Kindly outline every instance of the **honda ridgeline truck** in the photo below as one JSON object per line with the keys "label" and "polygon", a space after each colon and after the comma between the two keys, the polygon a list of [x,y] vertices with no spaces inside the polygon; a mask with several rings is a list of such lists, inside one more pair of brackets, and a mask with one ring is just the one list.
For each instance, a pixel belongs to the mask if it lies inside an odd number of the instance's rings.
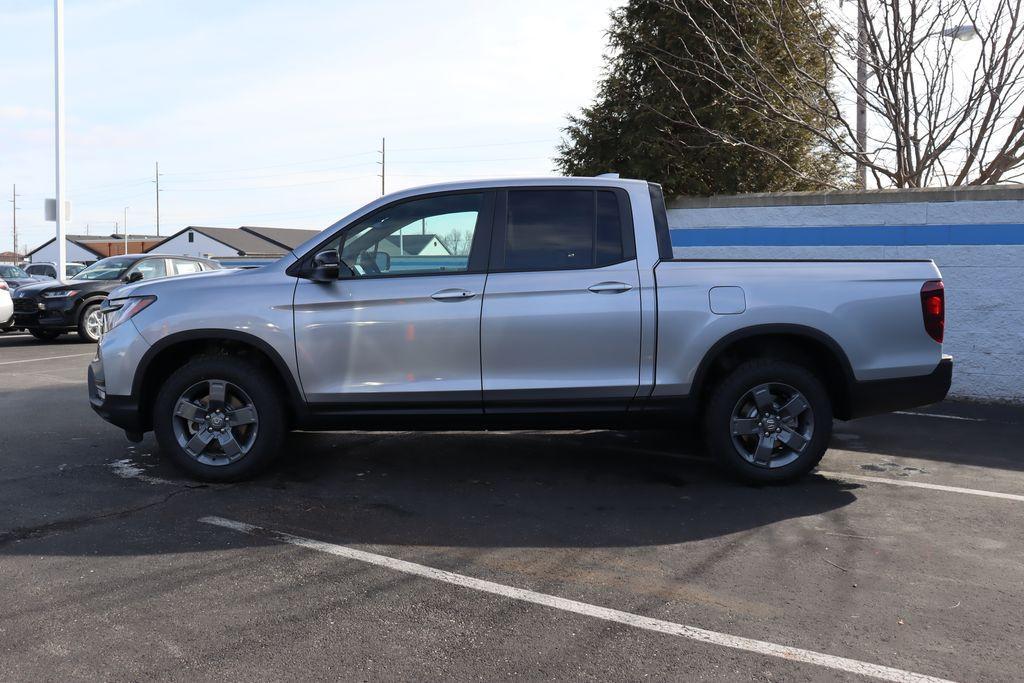
{"label": "honda ridgeline truck", "polygon": [[952,358],[943,355],[944,294],[939,272],[933,261],[689,259],[673,253],[661,187],[646,182],[602,177],[464,182],[400,191],[362,207],[273,264],[250,270],[222,270],[127,285],[112,292],[103,307],[103,335],[87,376],[92,408],[136,441],[152,429],[163,453],[193,476],[210,481],[248,478],[273,460],[290,429],[627,428],[698,425],[711,454],[731,472],[755,481],[789,480],[811,470],[826,452],[833,422],[940,401],[951,386]]}

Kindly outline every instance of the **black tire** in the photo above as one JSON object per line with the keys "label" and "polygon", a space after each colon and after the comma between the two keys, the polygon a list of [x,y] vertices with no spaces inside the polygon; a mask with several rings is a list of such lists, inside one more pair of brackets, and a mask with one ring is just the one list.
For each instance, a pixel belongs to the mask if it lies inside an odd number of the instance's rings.
{"label": "black tire", "polygon": [[89,303],[83,306],[78,318],[77,333],[80,341],[88,343],[97,343],[99,340],[99,333],[94,334],[90,333],[88,323],[89,316],[99,311],[100,307],[100,301],[95,303]]}
{"label": "black tire", "polygon": [[51,341],[60,336],[61,332],[52,330],[36,329],[30,329],[29,332],[35,339],[43,341]]}
{"label": "black tire", "polygon": [[[191,476],[199,480],[214,482],[237,481],[253,477],[267,467],[280,453],[287,431],[285,405],[273,377],[262,368],[242,358],[218,355],[197,357],[174,372],[164,383],[159,391],[153,406],[153,428],[162,454]],[[211,380],[227,382],[250,400],[257,417],[255,434],[247,451],[236,460],[217,464],[202,462],[201,458],[216,458],[219,446],[211,440],[212,456],[201,453],[197,456],[190,453],[181,442],[188,434],[181,435],[185,429],[200,431],[195,424],[175,414],[180,398],[193,388]],[[237,441],[243,441],[236,429],[228,429],[229,439],[239,435]]]}
{"label": "black tire", "polygon": [[[807,473],[817,465],[827,451],[832,429],[832,405],[826,389],[820,378],[802,365],[785,360],[759,359],[743,363],[728,374],[713,390],[704,414],[703,424],[705,444],[716,461],[730,473],[746,481],[762,483],[791,481]],[[802,396],[807,407],[798,417],[790,417],[787,412],[771,409],[762,414],[754,405],[753,393],[766,385],[785,397],[789,390],[796,390],[787,397]],[[757,457],[757,446],[763,443],[770,454],[763,461]],[[743,425],[756,425],[756,433],[737,436],[734,432],[744,433]],[[783,437],[802,446],[797,450],[781,442]],[[771,448],[778,449],[779,454],[776,458]],[[772,402],[776,407],[786,399]]]}

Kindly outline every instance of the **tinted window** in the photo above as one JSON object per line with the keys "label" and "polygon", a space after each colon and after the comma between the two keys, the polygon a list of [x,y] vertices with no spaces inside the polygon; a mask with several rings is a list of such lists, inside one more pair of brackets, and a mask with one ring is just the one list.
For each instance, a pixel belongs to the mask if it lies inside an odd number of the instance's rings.
{"label": "tinted window", "polygon": [[596,265],[607,265],[621,260],[623,256],[622,229],[618,199],[613,192],[599,190],[596,194],[596,242],[597,246]]}
{"label": "tinted window", "polygon": [[508,194],[508,215],[505,242],[505,267],[509,269],[539,269],[544,270],[593,267],[617,262],[623,259],[621,218],[618,199],[613,192],[586,190],[514,190]]}
{"label": "tinted window", "polygon": [[385,209],[354,225],[345,232],[340,258],[359,277],[408,274],[416,273],[423,274],[466,271],[484,200],[484,194],[474,193],[432,197],[408,201]]}

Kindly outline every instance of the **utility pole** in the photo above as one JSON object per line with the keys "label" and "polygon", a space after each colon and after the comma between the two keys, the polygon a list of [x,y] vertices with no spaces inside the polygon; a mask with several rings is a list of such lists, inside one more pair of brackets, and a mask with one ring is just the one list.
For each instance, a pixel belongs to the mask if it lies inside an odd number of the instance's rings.
{"label": "utility pole", "polygon": [[126,256],[129,252],[128,232],[127,217],[127,212],[130,207],[126,206],[124,209],[124,224],[125,228],[124,237],[124,252]]}
{"label": "utility pole", "polygon": [[16,184],[12,186],[12,199],[8,200],[13,204],[12,213],[13,250],[16,261],[18,256],[17,221],[17,197],[21,195],[16,194]]}
{"label": "utility pole", "polygon": [[160,194],[159,179],[160,175],[159,168],[159,162],[156,162],[155,180],[156,186],[156,235],[160,236],[160,205],[159,198]]}
{"label": "utility pole", "polygon": [[385,182],[386,160],[386,138],[382,138],[382,147],[380,151],[381,157],[381,161],[379,163],[381,167],[381,171],[380,175],[381,181],[381,196],[385,196]]}
{"label": "utility pole", "polygon": [[55,93],[55,204],[56,232],[55,239],[57,246],[57,269],[58,279],[65,277],[67,260],[66,247],[65,184],[66,179],[65,156],[64,78],[63,19],[63,0],[54,0]]}

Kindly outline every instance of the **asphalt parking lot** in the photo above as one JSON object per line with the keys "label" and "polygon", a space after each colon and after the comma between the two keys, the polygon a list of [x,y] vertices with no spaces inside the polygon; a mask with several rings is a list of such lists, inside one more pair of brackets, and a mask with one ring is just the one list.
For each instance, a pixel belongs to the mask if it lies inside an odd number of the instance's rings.
{"label": "asphalt parking lot", "polygon": [[91,412],[83,381],[93,347],[74,342],[40,343],[25,335],[0,335],[0,677],[6,680],[275,679],[651,679],[864,680],[864,675],[900,680],[1020,680],[1024,653],[1024,410],[947,403],[914,413],[837,424],[833,445],[818,473],[792,486],[750,487],[724,479],[677,434],[596,432],[293,434],[279,466],[256,481],[236,485],[197,486],[160,461],[151,436],[136,446]]}

